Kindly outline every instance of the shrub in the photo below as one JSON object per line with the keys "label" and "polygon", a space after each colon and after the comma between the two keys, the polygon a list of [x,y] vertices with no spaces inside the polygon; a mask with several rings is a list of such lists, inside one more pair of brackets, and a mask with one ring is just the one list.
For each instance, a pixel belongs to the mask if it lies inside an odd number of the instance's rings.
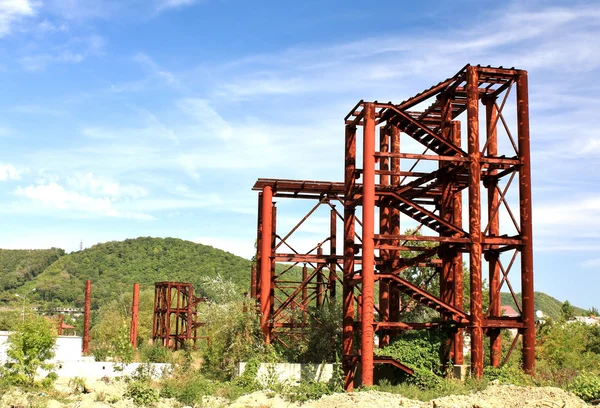
{"label": "shrub", "polygon": [[125,396],[132,399],[136,405],[145,406],[155,402],[159,402],[159,392],[147,383],[136,381],[129,384],[126,391]]}
{"label": "shrub", "polygon": [[8,341],[7,360],[2,373],[6,380],[14,384],[33,385],[36,374],[39,368],[47,370],[51,370],[53,365],[45,362],[54,357],[54,349],[56,337],[56,333],[52,323],[42,317],[34,316],[36,317],[29,318],[17,325],[16,331],[10,335]]}
{"label": "shrub", "polygon": [[567,389],[585,401],[588,402],[595,400],[600,400],[600,376],[594,375],[590,373],[584,372],[577,376],[569,385]]}
{"label": "shrub", "polygon": [[156,343],[149,346],[144,347],[141,349],[142,361],[146,362],[155,363],[170,363],[172,358],[172,352],[167,348],[163,346],[159,343]]}
{"label": "shrub", "polygon": [[166,398],[175,398],[180,402],[187,405],[194,405],[194,403],[200,401],[203,396],[212,395],[215,393],[216,388],[215,383],[207,379],[200,372],[193,372],[181,375],[178,375],[163,381],[160,395]]}
{"label": "shrub", "polygon": [[505,367],[499,368],[489,367],[485,367],[484,371],[484,375],[487,380],[500,382],[502,384],[508,384],[521,386],[532,385],[532,377],[525,373],[522,369],[514,367]]}

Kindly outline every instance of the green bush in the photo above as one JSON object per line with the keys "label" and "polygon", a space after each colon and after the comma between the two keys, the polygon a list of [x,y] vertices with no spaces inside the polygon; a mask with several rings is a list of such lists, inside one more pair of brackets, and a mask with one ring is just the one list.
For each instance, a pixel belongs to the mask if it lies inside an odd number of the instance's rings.
{"label": "green bush", "polygon": [[2,376],[12,384],[33,386],[38,368],[49,370],[53,368],[53,365],[46,362],[54,357],[54,351],[56,336],[56,332],[51,322],[44,318],[39,316],[29,318],[17,325],[15,332],[9,336],[7,354],[8,359],[2,371]]}
{"label": "green bush", "polygon": [[141,354],[142,361],[152,363],[171,363],[172,357],[172,352],[167,348],[163,346],[160,343],[156,343],[149,346],[144,347],[140,350]]}
{"label": "green bush", "polygon": [[201,400],[205,396],[215,394],[216,388],[216,383],[208,379],[198,372],[188,372],[181,375],[176,375],[163,381],[160,395],[166,398],[174,398],[180,402],[187,405],[193,405]]}
{"label": "green bush", "polygon": [[144,382],[137,381],[130,383],[127,387],[125,395],[126,397],[131,398],[136,405],[145,406],[159,401],[159,392],[155,389],[149,384]]}
{"label": "green bush", "polygon": [[500,382],[502,384],[508,384],[522,386],[533,385],[532,377],[525,373],[522,369],[514,367],[505,367],[499,368],[489,367],[485,367],[484,371],[484,375],[487,380]]}
{"label": "green bush", "polygon": [[585,401],[588,402],[595,400],[600,400],[600,376],[594,375],[590,373],[584,372],[579,375],[568,385],[567,389]]}

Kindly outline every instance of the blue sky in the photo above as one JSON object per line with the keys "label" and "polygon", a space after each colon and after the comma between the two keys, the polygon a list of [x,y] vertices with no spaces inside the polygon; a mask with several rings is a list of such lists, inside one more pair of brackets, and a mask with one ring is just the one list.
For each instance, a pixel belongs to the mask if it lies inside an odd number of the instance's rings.
{"label": "blue sky", "polygon": [[[571,1],[489,2],[485,1],[423,2],[288,1],[178,0],[0,0],[0,218],[0,248],[41,248],[57,246],[70,251],[99,242],[142,236],[172,236],[208,244],[248,257],[252,256],[256,221],[256,195],[249,190],[258,177],[343,180],[343,117],[359,99],[400,101],[452,75],[467,63],[512,66],[529,70],[533,173],[536,289],[584,307],[600,306],[600,187],[600,114],[600,3]],[[302,210],[294,203],[281,219],[282,228],[292,223]],[[319,232],[307,228],[303,239],[314,241]]]}

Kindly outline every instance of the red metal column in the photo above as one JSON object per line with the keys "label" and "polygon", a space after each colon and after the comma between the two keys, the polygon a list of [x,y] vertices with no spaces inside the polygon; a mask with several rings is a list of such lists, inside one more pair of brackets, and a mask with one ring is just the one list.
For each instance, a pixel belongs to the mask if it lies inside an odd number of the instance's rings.
{"label": "red metal column", "polygon": [[83,338],[82,349],[82,354],[86,355],[89,353],[90,331],[90,325],[91,303],[91,280],[86,280],[85,293],[84,318]]}
{"label": "red metal column", "polygon": [[302,303],[301,301],[302,309],[303,323],[307,323],[308,293],[308,284],[307,280],[308,276],[308,269],[306,263],[303,265],[302,272],[302,280],[303,284],[302,289]]}
{"label": "red metal column", "polygon": [[352,125],[347,125],[345,132],[345,192],[344,215],[344,253],[343,276],[343,357],[342,361],[344,373],[344,389],[349,392],[353,390],[354,386],[355,363],[354,352],[354,318],[355,314],[354,291],[354,286],[353,282],[355,259],[355,209],[350,205],[354,198],[355,189],[356,159],[356,127]]}
{"label": "red metal column", "polygon": [[[379,279],[379,322],[389,322],[390,281],[386,279]],[[381,201],[379,207],[379,230],[380,234],[390,234],[390,219],[391,213],[389,201]],[[383,173],[389,171],[389,157],[380,157],[379,163],[379,167],[382,171],[379,184],[382,186],[390,186],[390,175]],[[380,127],[380,152],[389,152],[390,148],[390,134],[389,127]],[[380,267],[381,273],[388,274],[391,272],[390,258],[389,250],[380,249],[379,251],[382,262]],[[384,347],[389,344],[390,337],[389,332],[385,330],[381,330],[379,334],[379,347]]]}
{"label": "red metal column", "polygon": [[62,314],[58,316],[58,322],[57,331],[57,335],[60,336],[63,334],[63,327],[64,317]]}
{"label": "red metal column", "polygon": [[[318,309],[322,308],[323,302],[323,269],[325,264],[321,262],[317,263],[316,286],[315,292],[316,294],[316,304]],[[322,246],[317,249],[317,255],[320,260],[323,254]]]}
{"label": "red metal column", "polygon": [[337,244],[337,213],[333,205],[330,214],[330,254],[331,260],[329,264],[329,283],[328,287],[329,291],[329,295],[331,299],[334,299],[336,295],[337,275],[337,262],[336,258]]}
{"label": "red metal column", "polygon": [[521,165],[519,173],[519,189],[521,236],[522,241],[521,250],[521,278],[523,311],[522,316],[524,325],[523,334],[523,367],[528,373],[533,373],[535,366],[535,337],[534,304],[533,261],[532,230],[531,176],[530,163],[529,107],[528,98],[528,78],[527,71],[519,71],[517,79],[517,104],[518,138],[519,155],[521,160]]}
{"label": "red metal column", "polygon": [[265,340],[266,344],[270,344],[270,332],[269,321],[271,306],[271,288],[272,284],[271,275],[271,262],[272,208],[272,190],[270,186],[265,186],[262,193],[262,208],[263,212],[262,217],[261,244],[260,271],[260,314],[261,312],[260,322],[261,328],[265,336]]}
{"label": "red metal column", "polygon": [[132,311],[131,323],[130,332],[130,342],[134,349],[137,348],[137,340],[138,322],[139,300],[139,293],[140,285],[137,283],[135,283],[133,288]]}
{"label": "red metal column", "polygon": [[[453,305],[460,310],[464,310],[463,277],[463,259],[461,250],[455,250],[453,258],[454,292],[454,301]],[[458,328],[453,339],[453,364],[460,365],[464,364],[463,341],[463,329]],[[454,193],[453,202],[453,223],[462,229],[462,192],[458,191]],[[451,135],[453,143],[460,148],[461,145],[461,133],[460,122],[454,120],[452,123]]]}
{"label": "red metal column", "polygon": [[[396,283],[391,281],[389,291],[389,319],[393,322],[399,322],[400,318],[400,291]],[[397,236],[401,234],[400,221],[400,210],[395,206],[391,208],[390,219],[390,234]],[[391,180],[391,185],[398,189],[400,182],[400,157],[391,157],[390,169],[392,173]],[[390,130],[391,148],[391,153],[400,153],[400,131],[397,127],[392,125]],[[401,254],[398,249],[390,251],[390,260],[392,269],[398,267]],[[396,239],[392,241],[392,245],[396,246],[400,246],[400,241]]]}
{"label": "red metal column", "polygon": [[371,103],[365,103],[364,109],[363,158],[363,188],[362,211],[362,306],[361,333],[361,362],[362,386],[373,386],[373,351],[374,333],[373,329],[374,317],[374,270],[375,266],[374,239],[375,187],[375,106]]}
{"label": "red metal column", "polygon": [[481,256],[482,252],[481,241],[481,217],[480,210],[481,206],[480,191],[481,176],[479,138],[479,96],[477,67],[469,66],[467,70],[467,107],[468,153],[470,161],[469,182],[469,232],[471,241],[470,254],[470,272],[471,294],[470,304],[471,324],[471,360],[473,377],[480,378],[483,374],[483,337],[482,284]]}
{"label": "red metal column", "polygon": [[[497,317],[501,315],[500,275],[500,269],[498,261],[498,252],[487,252],[486,257],[489,268],[489,290],[490,302],[488,315],[492,317]],[[497,120],[496,97],[486,97],[484,101],[486,108],[487,157],[498,157]],[[499,228],[499,213],[497,209],[498,204],[497,179],[489,179],[483,184],[487,189],[488,211],[489,235],[494,237],[498,237],[500,233]],[[501,362],[502,352],[502,341],[500,329],[488,329],[488,334],[490,338],[490,364],[494,367],[499,367]],[[488,174],[492,176],[497,174],[497,170],[490,165]],[[497,249],[496,244],[489,249]]]}

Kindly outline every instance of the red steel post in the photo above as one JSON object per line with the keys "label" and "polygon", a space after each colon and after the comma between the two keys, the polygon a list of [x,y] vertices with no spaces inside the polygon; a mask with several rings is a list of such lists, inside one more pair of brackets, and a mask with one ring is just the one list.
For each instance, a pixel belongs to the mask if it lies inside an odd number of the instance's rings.
{"label": "red steel post", "polygon": [[[492,317],[497,317],[501,315],[500,270],[497,252],[487,252],[486,257],[489,268],[489,290],[490,302],[488,315]],[[498,113],[495,97],[486,97],[484,101],[486,108],[487,157],[498,157],[497,121]],[[497,210],[499,197],[497,190],[497,180],[493,178],[489,178],[484,184],[487,189],[489,235],[497,238],[500,234],[499,225],[499,211]],[[500,329],[493,328],[488,330],[488,334],[490,338],[490,365],[494,367],[499,367],[501,362],[502,352],[502,341]],[[497,169],[490,166],[488,174],[492,176],[497,175]],[[489,249],[495,249],[498,247],[494,245]]]}
{"label": "red steel post", "polygon": [[334,299],[336,295],[337,275],[337,261],[335,257],[337,249],[337,213],[333,205],[330,214],[330,254],[331,260],[329,264],[329,282],[328,286],[330,298]]}
{"label": "red steel post", "polygon": [[[379,279],[379,322],[389,322],[390,281],[386,279]],[[380,234],[390,234],[390,210],[391,204],[387,201],[380,202],[379,213],[379,228]],[[380,151],[388,153],[390,149],[390,134],[389,127],[380,127]],[[389,250],[380,249],[380,257],[382,261],[380,269],[385,274],[391,273]],[[379,347],[384,347],[389,344],[390,337],[389,332],[382,330],[379,334]],[[380,170],[384,172],[389,171],[389,157],[381,157],[379,161]],[[380,185],[385,186],[390,186],[390,175],[382,173],[380,176]]]}
{"label": "red steel post", "polygon": [[86,355],[89,353],[90,331],[90,324],[91,302],[91,280],[86,280],[85,293],[84,318],[83,338],[82,349],[82,354]]}
{"label": "red steel post", "polygon": [[[323,306],[323,269],[325,264],[321,262],[317,263],[316,286],[316,305],[319,310]],[[322,247],[317,248],[317,255],[320,260],[323,255]]]}
{"label": "red steel post", "polygon": [[470,276],[471,292],[470,307],[471,353],[472,373],[475,378],[482,378],[484,358],[483,353],[483,323],[482,300],[482,283],[481,256],[482,252],[481,215],[480,210],[481,206],[480,191],[481,175],[479,137],[479,101],[478,74],[476,66],[468,66],[467,71],[467,109],[468,153],[470,161],[469,180],[469,233],[471,242],[470,249]]}
{"label": "red steel post", "polygon": [[63,334],[63,327],[64,317],[62,314],[58,316],[58,322],[57,331],[57,335],[60,336]]}
{"label": "red steel post", "polygon": [[535,366],[535,337],[534,304],[532,227],[531,177],[530,158],[529,110],[528,93],[528,72],[523,70],[518,72],[517,83],[517,110],[518,132],[518,147],[521,164],[519,172],[519,188],[521,237],[522,241],[521,250],[521,279],[523,312],[522,316],[524,325],[523,332],[523,367],[528,373],[533,373]]}
{"label": "red steel post", "polygon": [[374,368],[373,353],[374,332],[373,328],[374,318],[374,276],[375,263],[374,244],[375,224],[374,220],[375,206],[375,108],[373,103],[365,103],[364,108],[363,154],[363,188],[362,211],[362,306],[361,333],[361,363],[362,385],[367,386],[373,385],[373,372]]}
{"label": "red steel post", "polygon": [[[390,282],[389,291],[389,320],[397,323],[400,319],[400,291],[398,287],[394,282]],[[400,211],[397,206],[392,206],[390,214],[390,233],[395,236],[399,236],[401,232],[400,223]],[[399,189],[400,179],[399,173],[400,171],[400,157],[391,157],[390,169],[392,173],[391,180],[391,185]],[[391,125],[390,134],[391,153],[400,153],[400,131],[397,126]],[[396,249],[389,252],[391,267],[395,268],[399,265],[400,255],[400,251]],[[392,245],[397,246],[401,243],[397,239],[392,241]]]}
{"label": "red steel post", "polygon": [[139,283],[135,283],[133,288],[132,311],[130,333],[130,342],[134,349],[137,348],[137,342],[138,322],[139,300],[139,293],[140,287]]}
{"label": "red steel post", "polygon": [[273,193],[270,186],[265,186],[262,193],[262,208],[263,212],[262,217],[261,244],[260,271],[260,277],[261,281],[260,290],[260,322],[261,328],[265,336],[265,340],[266,344],[270,344],[270,329],[269,322],[271,307],[271,285],[272,287],[271,270],[272,218],[272,201]]}
{"label": "red steel post", "polygon": [[[458,251],[454,251],[453,262],[454,288],[454,301],[453,305],[460,310],[464,310],[463,277],[463,261],[462,252]],[[463,345],[464,341],[462,328],[458,328],[454,334],[453,343],[453,364],[460,365],[464,364],[464,360]],[[454,195],[452,203],[453,216],[452,216],[454,225],[462,228],[462,193],[459,189]],[[458,147],[461,147],[461,133],[460,122],[453,120],[451,131],[452,142]]]}
{"label": "red steel post", "polygon": [[354,199],[356,179],[356,126],[351,125],[347,125],[345,131],[345,166],[344,170],[345,178],[344,230],[344,252],[343,275],[343,357],[342,361],[344,373],[344,389],[349,392],[354,389],[355,359],[354,356],[354,322],[355,314],[354,285],[352,281],[354,273],[355,241],[355,209],[348,203]]}

